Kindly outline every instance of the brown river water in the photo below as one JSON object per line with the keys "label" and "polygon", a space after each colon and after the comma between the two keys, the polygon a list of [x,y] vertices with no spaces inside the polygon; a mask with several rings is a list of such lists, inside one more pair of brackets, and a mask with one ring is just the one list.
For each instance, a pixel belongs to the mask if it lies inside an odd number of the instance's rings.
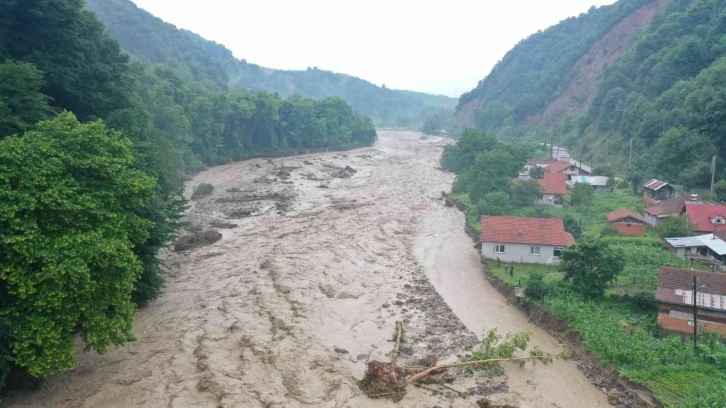
{"label": "brown river water", "polygon": [[[194,201],[187,219],[202,230],[215,227],[224,237],[212,245],[166,255],[167,288],[164,296],[138,312],[135,325],[136,343],[110,350],[103,356],[79,351],[76,369],[50,378],[39,391],[19,393],[7,401],[11,407],[52,407],[474,407],[480,397],[525,407],[608,407],[606,397],[570,362],[531,366],[504,365],[505,375],[490,377],[480,372],[457,378],[447,386],[411,387],[400,403],[366,397],[357,387],[368,359],[388,361],[394,345],[392,338],[396,320],[403,320],[406,334],[402,351],[406,364],[427,357],[453,361],[464,346],[475,344],[483,331],[496,327],[500,333],[526,331],[534,333],[532,343],[547,351],[560,352],[558,341],[533,325],[485,280],[473,241],[464,232],[464,216],[458,210],[445,207],[440,192],[449,191],[455,176],[438,168],[438,161],[447,140],[411,132],[379,131],[379,141],[372,147],[346,152],[321,153],[269,160],[256,159],[213,168],[198,174],[187,185],[187,196],[199,183],[212,183],[216,188],[210,196]],[[450,390],[466,391],[470,398],[462,398]]]}

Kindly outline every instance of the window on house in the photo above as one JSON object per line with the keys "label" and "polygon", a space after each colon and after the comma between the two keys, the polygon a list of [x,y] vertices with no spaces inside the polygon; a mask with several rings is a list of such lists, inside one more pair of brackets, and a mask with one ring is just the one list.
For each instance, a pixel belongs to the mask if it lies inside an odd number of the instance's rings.
{"label": "window on house", "polygon": [[538,200],[541,201],[545,198],[544,197],[542,194],[538,194]]}
{"label": "window on house", "polygon": [[499,244],[498,243],[495,247],[495,253],[502,254],[506,253],[505,252],[505,245]]}
{"label": "window on house", "polygon": [[563,247],[555,247],[553,253],[553,255],[555,259],[559,259],[561,256],[564,249]]}
{"label": "window on house", "polygon": [[531,246],[530,249],[530,255],[539,256],[540,254],[540,247],[538,246]]}

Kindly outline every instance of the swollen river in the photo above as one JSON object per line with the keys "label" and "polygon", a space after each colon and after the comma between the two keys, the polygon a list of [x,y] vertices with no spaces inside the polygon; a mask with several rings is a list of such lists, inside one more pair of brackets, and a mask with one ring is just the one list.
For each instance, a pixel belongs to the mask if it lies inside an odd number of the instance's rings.
{"label": "swollen river", "polygon": [[53,407],[472,407],[483,397],[527,407],[607,407],[606,397],[570,362],[531,366],[504,365],[506,375],[493,379],[478,374],[470,378],[458,378],[447,386],[471,394],[465,399],[445,387],[412,387],[400,403],[366,397],[358,387],[368,359],[389,361],[395,320],[402,320],[406,331],[405,362],[428,357],[451,358],[465,346],[473,344],[484,330],[497,327],[500,333],[529,331],[534,334],[532,343],[547,351],[560,352],[556,339],[535,327],[484,279],[476,250],[464,231],[464,216],[455,209],[445,207],[440,192],[449,191],[455,177],[437,167],[446,140],[410,132],[380,131],[376,146],[347,152],[329,152],[269,160],[257,159],[216,167],[198,174],[187,184],[187,196],[201,182],[215,185],[214,193],[194,202],[187,219],[199,230],[214,229],[222,232],[222,239],[212,245],[167,255],[167,294],[138,312],[135,326],[136,342],[100,355],[83,353],[80,342],[76,369],[50,378],[39,391],[15,394],[9,401],[10,406]]}

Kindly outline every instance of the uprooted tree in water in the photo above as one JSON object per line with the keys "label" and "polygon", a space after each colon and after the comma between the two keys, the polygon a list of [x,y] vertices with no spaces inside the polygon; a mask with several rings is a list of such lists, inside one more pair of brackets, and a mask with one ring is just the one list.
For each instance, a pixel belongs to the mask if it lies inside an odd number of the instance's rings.
{"label": "uprooted tree in water", "polygon": [[536,347],[526,350],[531,338],[531,333],[521,333],[501,335],[494,329],[486,332],[483,337],[481,345],[478,350],[473,351],[470,358],[464,361],[448,364],[438,364],[435,360],[427,367],[414,368],[401,366],[397,362],[398,354],[403,337],[403,324],[397,320],[395,333],[396,345],[392,354],[391,362],[369,361],[367,365],[365,376],[359,383],[360,388],[371,398],[387,398],[397,402],[405,396],[407,386],[428,377],[437,375],[447,370],[459,367],[474,366],[485,368],[492,368],[497,367],[498,363],[508,361],[517,362],[523,366],[528,362],[534,363],[538,362],[547,363],[551,362],[556,358],[564,358],[565,354],[555,355],[544,352]]}

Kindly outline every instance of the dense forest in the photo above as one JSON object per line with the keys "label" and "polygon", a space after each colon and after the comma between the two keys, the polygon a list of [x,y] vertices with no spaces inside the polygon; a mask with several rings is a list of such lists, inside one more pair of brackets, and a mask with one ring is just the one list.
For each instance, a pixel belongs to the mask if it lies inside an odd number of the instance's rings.
{"label": "dense forest", "polygon": [[161,295],[165,281],[156,254],[175,237],[185,205],[181,195],[185,173],[210,165],[262,154],[279,154],[309,149],[353,147],[372,144],[377,137],[371,118],[358,114],[342,98],[308,99],[294,96],[286,100],[272,93],[229,90],[209,72],[191,76],[189,66],[132,62],[94,14],[84,9],[84,0],[9,0],[0,2],[0,224],[0,387],[26,384],[74,367],[74,335],[80,335],[88,349],[99,351],[133,340],[132,326],[135,309]]}
{"label": "dense forest", "polygon": [[[613,5],[594,9],[584,15],[564,21],[523,41],[507,54],[477,88],[461,97],[459,109],[475,100],[478,105],[473,113],[476,127],[511,138],[525,137],[540,141],[551,140],[568,147],[587,162],[615,167],[622,176],[626,176],[631,138],[633,142],[633,160],[631,169],[647,176],[661,177],[690,189],[708,188],[711,181],[711,158],[718,153],[717,180],[726,177],[724,138],[726,97],[723,86],[726,69],[726,2],[715,0],[672,0],[668,2],[621,0]],[[625,52],[610,64],[606,64],[603,74],[598,77],[594,97],[589,104],[570,103],[571,109],[563,119],[544,128],[527,121],[545,110],[573,80],[570,76],[576,63],[584,65],[616,46],[626,46]],[[602,43],[593,49],[588,48],[616,23],[640,6],[656,7],[658,11],[642,30],[637,30],[622,44]]]}
{"label": "dense forest", "polygon": [[296,94],[316,99],[331,97],[341,97],[353,106],[356,111],[372,117],[378,125],[389,126],[418,125],[418,118],[425,107],[453,108],[457,101],[452,98],[409,91],[394,90],[378,86],[358,78],[311,67],[303,71],[286,71],[267,68],[236,59],[228,49],[221,45],[204,39],[196,34],[175,27],[139,8],[131,0],[87,0],[87,8],[95,12],[126,51],[139,60],[149,63],[163,63],[185,72],[196,80],[211,80],[223,87],[273,92],[284,97]]}

